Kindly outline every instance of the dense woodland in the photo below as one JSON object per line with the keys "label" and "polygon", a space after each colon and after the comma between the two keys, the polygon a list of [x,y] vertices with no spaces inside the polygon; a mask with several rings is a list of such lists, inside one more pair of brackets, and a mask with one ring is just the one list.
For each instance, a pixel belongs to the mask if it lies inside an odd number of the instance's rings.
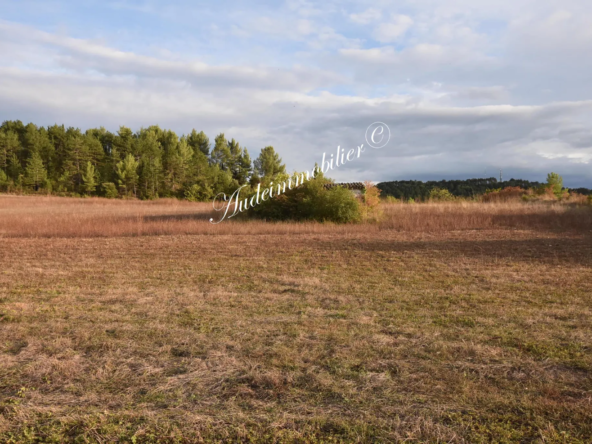
{"label": "dense woodland", "polygon": [[160,197],[176,197],[194,200],[208,200],[220,192],[233,192],[239,185],[256,183],[263,179],[285,172],[285,167],[271,145],[262,149],[257,159],[253,162],[248,151],[233,139],[227,140],[224,134],[217,135],[212,143],[204,133],[194,130],[189,134],[180,137],[172,131],[153,126],[134,132],[130,129],[122,126],[116,134],[101,128],[82,131],[76,128],[55,125],[45,128],[30,123],[26,125],[19,121],[5,121],[0,128],[0,190],[21,192],[32,191],[43,191],[66,195],[93,195],[109,197],[130,196],[146,199]]}
{"label": "dense woodland", "polygon": [[[382,196],[392,196],[398,199],[403,199],[426,200],[433,189],[448,190],[452,195],[460,197],[472,197],[485,194],[489,190],[510,187],[519,187],[524,189],[535,188],[539,188],[544,184],[537,182],[533,182],[517,179],[511,179],[507,181],[499,181],[493,178],[485,178],[462,180],[455,180],[429,181],[425,182],[419,181],[396,181],[384,182],[377,184]],[[592,195],[592,190],[586,188],[570,189],[571,191],[586,195]]]}

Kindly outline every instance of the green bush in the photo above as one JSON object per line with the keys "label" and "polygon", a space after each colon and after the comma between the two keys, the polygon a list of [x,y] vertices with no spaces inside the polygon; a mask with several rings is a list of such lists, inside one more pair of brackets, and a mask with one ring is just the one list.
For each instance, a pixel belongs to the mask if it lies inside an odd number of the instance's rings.
{"label": "green bush", "polygon": [[560,200],[563,196],[563,178],[557,173],[552,172],[547,175],[547,181],[546,186],[551,188],[552,193]]}
{"label": "green bush", "polygon": [[119,195],[118,191],[114,183],[110,182],[108,182],[102,184],[102,189],[103,187],[105,197],[108,198],[117,198]]}
{"label": "green bush", "polygon": [[184,197],[188,200],[192,202],[205,201],[211,198],[213,194],[212,188],[206,185],[194,184],[187,188],[184,193]]}
{"label": "green bush", "polygon": [[400,201],[400,200],[391,195],[387,195],[384,199],[385,202],[389,204],[393,204],[401,202]]}
{"label": "green bush", "polygon": [[342,223],[357,222],[361,220],[361,211],[359,202],[351,191],[341,187],[333,187],[328,189],[324,186],[331,182],[320,175],[308,181],[300,186],[272,198],[249,210],[247,214],[257,217],[272,220],[315,220],[321,222],[330,221],[328,222]]}
{"label": "green bush", "polygon": [[455,200],[455,196],[451,194],[449,190],[445,189],[434,188],[430,191],[429,198],[430,200],[437,201],[451,201]]}
{"label": "green bush", "polygon": [[314,209],[311,214],[313,219],[321,221],[330,221],[340,223],[356,222],[360,220],[361,216],[359,203],[350,190],[340,187],[336,187],[329,190],[323,190],[323,192],[319,193],[317,202],[314,205]]}

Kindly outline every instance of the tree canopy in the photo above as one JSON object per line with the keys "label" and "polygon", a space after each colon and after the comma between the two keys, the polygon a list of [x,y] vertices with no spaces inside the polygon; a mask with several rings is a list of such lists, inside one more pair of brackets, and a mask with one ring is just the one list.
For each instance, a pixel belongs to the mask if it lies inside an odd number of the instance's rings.
{"label": "tree canopy", "polygon": [[135,197],[139,198],[174,197],[202,200],[210,199],[220,192],[228,193],[242,185],[256,186],[262,180],[272,181],[279,173],[285,173],[285,167],[272,146],[264,147],[253,163],[250,152],[232,137],[229,141],[223,133],[216,135],[213,145],[206,133],[194,129],[187,135],[179,136],[174,132],[155,125],[135,131],[122,125],[115,134],[102,127],[89,129],[84,132],[77,128],[54,125],[46,128],[30,123],[26,125],[18,121],[4,121],[0,128],[0,191],[42,191],[65,195],[84,195],[112,197]]}

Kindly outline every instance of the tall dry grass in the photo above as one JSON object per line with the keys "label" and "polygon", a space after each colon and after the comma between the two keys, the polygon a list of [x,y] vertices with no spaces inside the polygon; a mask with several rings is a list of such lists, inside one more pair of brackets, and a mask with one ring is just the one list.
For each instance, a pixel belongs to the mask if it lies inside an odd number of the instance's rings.
{"label": "tall dry grass", "polygon": [[381,229],[405,231],[441,231],[487,229],[498,228],[521,229],[556,229],[561,230],[592,231],[592,207],[583,205],[575,205],[556,202],[535,202],[531,203],[519,202],[497,202],[489,203],[462,201],[455,202],[414,204],[384,204],[386,218],[380,224]]}
{"label": "tall dry grass", "polygon": [[413,232],[491,229],[491,228],[572,230],[590,232],[592,228],[592,207],[542,202],[533,203],[513,202],[494,203],[462,202],[411,204],[383,204],[383,216],[381,222],[358,225],[339,225],[310,222],[302,223],[285,222],[273,223],[255,220],[228,220],[216,225],[209,222],[210,217],[216,217],[210,203],[194,203],[172,199],[162,199],[154,201],[116,200],[97,198],[78,198],[0,195],[0,237],[107,237],[196,234],[205,235],[239,235],[264,234],[279,235],[322,233],[333,232],[340,233],[388,230]]}

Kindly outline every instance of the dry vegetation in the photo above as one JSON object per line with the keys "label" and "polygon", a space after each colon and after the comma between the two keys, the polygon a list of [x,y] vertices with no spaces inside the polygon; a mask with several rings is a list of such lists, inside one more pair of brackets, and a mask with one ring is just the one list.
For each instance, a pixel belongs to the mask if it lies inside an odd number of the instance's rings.
{"label": "dry vegetation", "polygon": [[497,203],[390,204],[381,223],[343,226],[232,221],[209,225],[210,205],[165,200],[152,202],[0,196],[0,442],[415,442],[491,442],[592,443],[592,209],[556,204]]}
{"label": "dry vegetation", "polygon": [[173,199],[162,199],[153,201],[123,200],[96,198],[73,198],[0,195],[0,238],[13,237],[49,237],[53,238],[142,236],[163,235],[235,235],[350,233],[392,231],[417,232],[438,232],[456,230],[513,229],[553,229],[583,232],[592,230],[592,212],[588,205],[573,205],[554,202],[538,202],[527,204],[521,202],[481,203],[464,201],[445,203],[413,204],[383,204],[383,217],[380,223],[364,225],[339,225],[310,222],[296,223],[273,223],[228,219],[218,225],[208,222],[211,217],[219,219],[220,215],[213,211],[211,203],[195,203]]}

